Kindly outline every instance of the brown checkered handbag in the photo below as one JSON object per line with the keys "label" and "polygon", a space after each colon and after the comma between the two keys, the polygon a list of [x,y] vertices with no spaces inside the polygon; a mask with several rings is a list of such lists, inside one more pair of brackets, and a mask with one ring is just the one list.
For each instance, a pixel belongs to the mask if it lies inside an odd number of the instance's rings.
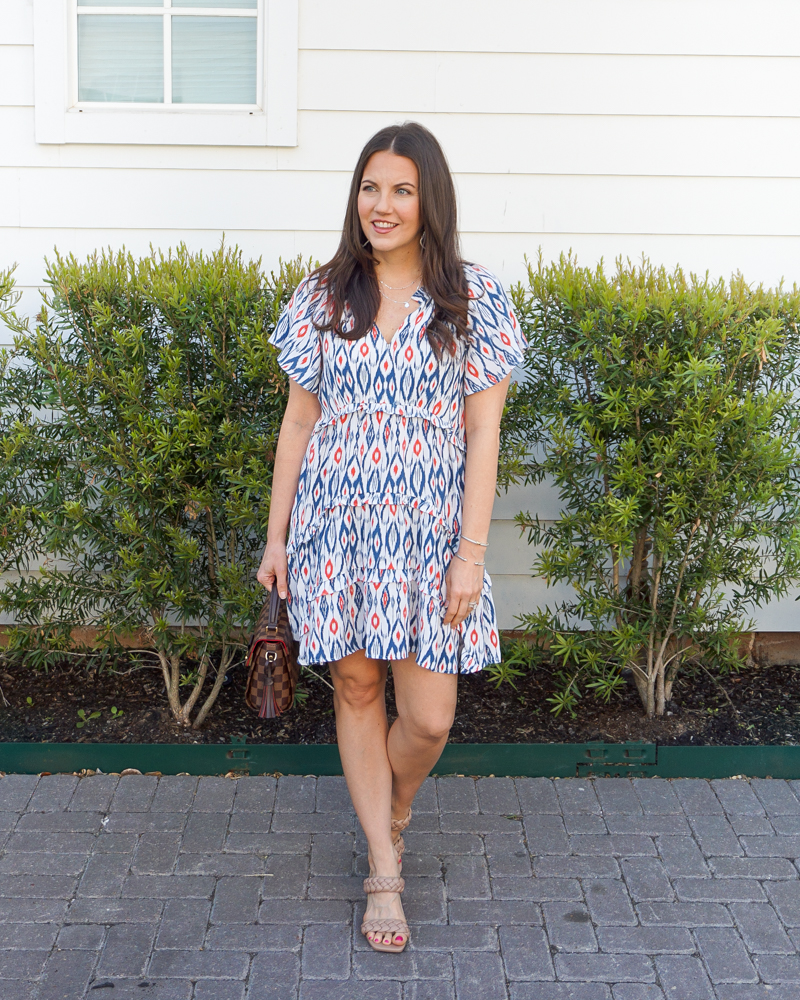
{"label": "brown checkered handbag", "polygon": [[249,648],[245,664],[250,667],[246,688],[246,704],[258,713],[260,718],[275,718],[292,707],[300,669],[297,659],[298,646],[292,635],[286,602],[280,598],[277,587],[275,583],[260,613]]}

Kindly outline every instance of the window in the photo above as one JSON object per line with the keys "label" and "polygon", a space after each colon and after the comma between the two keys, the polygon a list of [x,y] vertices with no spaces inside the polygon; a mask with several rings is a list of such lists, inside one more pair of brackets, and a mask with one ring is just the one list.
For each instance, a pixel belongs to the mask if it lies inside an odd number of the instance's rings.
{"label": "window", "polygon": [[38,142],[62,142],[296,145],[297,41],[297,0],[34,0],[34,50],[36,89],[36,133]]}

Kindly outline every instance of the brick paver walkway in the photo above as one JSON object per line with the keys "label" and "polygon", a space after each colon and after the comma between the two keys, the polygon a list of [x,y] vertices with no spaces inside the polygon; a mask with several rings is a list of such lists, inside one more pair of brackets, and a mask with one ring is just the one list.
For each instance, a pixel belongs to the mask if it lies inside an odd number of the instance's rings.
{"label": "brick paver walkway", "polygon": [[341,778],[219,778],[8,775],[0,779],[0,995],[3,1000],[79,1000],[84,997],[220,1000],[711,1000],[796,1000],[800,995],[800,878],[800,784],[775,780],[577,780],[446,778],[425,782],[407,838],[405,905],[413,940],[403,956],[373,954],[357,929],[363,912],[361,879],[366,872],[365,849]]}

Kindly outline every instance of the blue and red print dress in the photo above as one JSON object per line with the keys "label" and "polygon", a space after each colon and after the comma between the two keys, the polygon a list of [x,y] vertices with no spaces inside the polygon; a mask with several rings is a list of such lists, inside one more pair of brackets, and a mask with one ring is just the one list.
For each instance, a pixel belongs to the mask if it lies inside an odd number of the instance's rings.
{"label": "blue and red print dress", "polygon": [[489,576],[485,573],[480,603],[460,627],[461,635],[443,624],[445,573],[459,542],[466,448],[464,398],[499,383],[521,361],[525,342],[502,286],[484,267],[464,265],[470,292],[470,346],[459,338],[456,354],[437,361],[426,335],[434,304],[422,287],[414,296],[420,307],[408,316],[389,344],[375,325],[366,337],[352,342],[314,328],[329,308],[326,293],[313,278],[301,282],[270,339],[288,376],[319,397],[322,412],[310,439],[300,474],[287,547],[289,574],[288,609],[302,664],[332,662],[362,648],[370,658],[393,660],[415,654],[419,666],[439,672],[477,672],[486,664],[500,662],[499,635]]}

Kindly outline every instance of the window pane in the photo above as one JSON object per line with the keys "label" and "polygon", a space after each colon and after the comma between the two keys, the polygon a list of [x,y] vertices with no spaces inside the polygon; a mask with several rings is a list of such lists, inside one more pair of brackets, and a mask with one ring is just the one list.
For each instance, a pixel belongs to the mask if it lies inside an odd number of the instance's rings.
{"label": "window pane", "polygon": [[257,9],[257,0],[172,0],[172,7],[219,8]]}
{"label": "window pane", "polygon": [[93,7],[101,6],[104,7],[164,7],[164,0],[78,0],[78,6]]}
{"label": "window pane", "polygon": [[172,39],[173,103],[256,104],[256,18],[206,17],[181,17],[172,17]]}
{"label": "window pane", "polygon": [[162,16],[110,15],[79,15],[78,20],[78,100],[83,101],[138,102],[163,102],[163,20]]}

